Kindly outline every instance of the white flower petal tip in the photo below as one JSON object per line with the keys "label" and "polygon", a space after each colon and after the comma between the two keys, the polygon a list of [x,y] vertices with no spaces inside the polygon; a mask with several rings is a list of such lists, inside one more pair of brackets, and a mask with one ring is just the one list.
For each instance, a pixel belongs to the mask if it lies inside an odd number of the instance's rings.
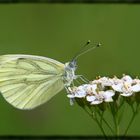
{"label": "white flower petal tip", "polygon": [[92,101],[91,104],[92,105],[97,105],[102,103],[104,101],[100,100],[94,100],[96,101]]}
{"label": "white flower petal tip", "polygon": [[133,95],[133,93],[124,93],[120,94],[121,96],[128,97]]}
{"label": "white flower petal tip", "polygon": [[113,99],[112,98],[109,98],[105,99],[105,102],[113,102]]}

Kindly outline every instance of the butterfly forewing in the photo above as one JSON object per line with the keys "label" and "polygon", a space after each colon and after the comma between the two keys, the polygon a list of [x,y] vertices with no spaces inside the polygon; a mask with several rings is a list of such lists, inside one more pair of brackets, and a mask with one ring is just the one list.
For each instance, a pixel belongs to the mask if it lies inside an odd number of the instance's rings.
{"label": "butterfly forewing", "polygon": [[49,58],[30,55],[2,55],[4,56],[0,56],[0,90],[4,98],[11,104],[15,107],[21,109],[31,109],[36,107],[42,104],[47,101],[64,88],[63,78],[64,70],[64,64],[61,63],[55,60]]}

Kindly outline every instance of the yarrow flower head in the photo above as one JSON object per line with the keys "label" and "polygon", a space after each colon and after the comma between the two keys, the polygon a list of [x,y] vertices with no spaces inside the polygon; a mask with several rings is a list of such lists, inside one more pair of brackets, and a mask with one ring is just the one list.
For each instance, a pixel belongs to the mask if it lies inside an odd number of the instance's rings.
{"label": "yarrow flower head", "polygon": [[122,75],[124,76],[120,79],[116,77],[111,78],[107,77],[99,77],[95,80],[92,81],[88,84],[84,84],[77,87],[70,87],[68,88],[69,94],[66,96],[69,98],[72,100],[73,100],[76,98],[81,98],[85,100],[85,101],[90,103],[91,105],[95,105],[100,104],[104,102],[113,102],[113,96],[115,96],[115,94],[122,96],[128,97],[133,95],[134,93],[139,92],[140,92],[140,80],[138,79],[133,79],[128,75]]}

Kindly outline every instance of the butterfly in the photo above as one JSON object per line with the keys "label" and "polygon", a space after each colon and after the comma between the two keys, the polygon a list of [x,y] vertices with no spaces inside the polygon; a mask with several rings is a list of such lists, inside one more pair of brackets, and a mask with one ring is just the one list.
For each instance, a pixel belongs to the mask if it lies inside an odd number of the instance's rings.
{"label": "butterfly", "polygon": [[[93,47],[85,50],[83,49],[77,54],[76,54],[70,62],[64,64],[60,62],[53,59],[41,56],[31,55],[16,54],[4,55],[0,56],[0,91],[5,100],[13,106],[19,109],[26,110],[32,109],[48,101],[63,89],[69,87],[74,82],[72,81],[76,79],[80,76],[74,74],[77,67],[76,65],[76,61],[79,56],[86,52],[96,47]],[[90,42],[89,40],[83,48],[88,45]],[[100,47],[100,44],[96,45]]]}

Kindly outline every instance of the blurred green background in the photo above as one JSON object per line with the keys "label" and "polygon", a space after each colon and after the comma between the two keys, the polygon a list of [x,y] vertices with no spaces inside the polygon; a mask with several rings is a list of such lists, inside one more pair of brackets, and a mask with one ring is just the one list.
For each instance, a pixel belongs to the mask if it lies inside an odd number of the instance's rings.
{"label": "blurred green background", "polygon": [[[74,54],[78,51],[85,42],[90,39],[93,43],[102,42],[102,47],[80,57],[78,61],[78,66],[77,73],[83,75],[92,81],[97,75],[106,76],[111,76],[115,75],[120,76],[124,73],[129,74],[134,77],[136,76],[140,76],[140,66],[139,62],[140,50],[140,5],[110,4],[63,4],[14,4],[4,5],[0,4],[0,54],[32,54],[46,56],[57,60],[64,63],[70,60]],[[86,113],[75,104],[74,106],[70,106],[68,98],[66,96],[66,91],[64,90],[47,103],[31,111],[24,111],[18,110],[9,105],[1,96],[0,99],[0,135],[68,135],[101,135],[100,131],[96,124],[89,117]],[[129,135],[139,135],[140,131],[140,113],[135,120],[129,132]],[[129,109],[126,109],[124,118],[127,120],[129,113]]]}

